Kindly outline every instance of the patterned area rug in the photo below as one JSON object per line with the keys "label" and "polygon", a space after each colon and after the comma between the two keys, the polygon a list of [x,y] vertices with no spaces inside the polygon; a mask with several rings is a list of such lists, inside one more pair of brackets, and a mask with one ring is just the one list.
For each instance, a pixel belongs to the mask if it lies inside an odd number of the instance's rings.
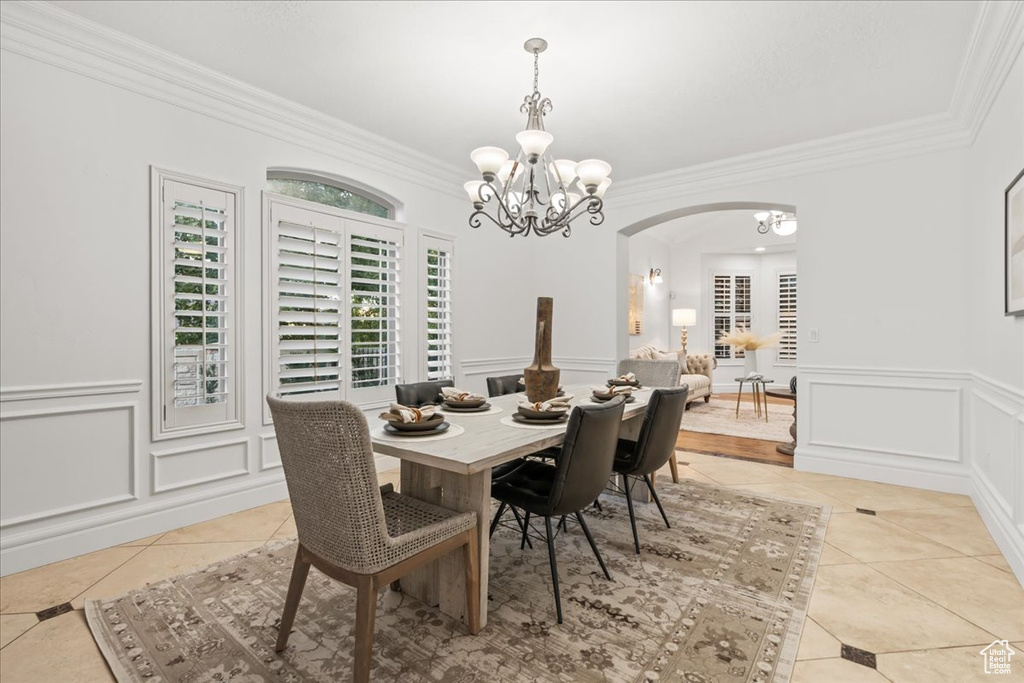
{"label": "patterned area rug", "polygon": [[[788,502],[689,481],[677,484],[660,479],[658,489],[674,527],[666,529],[653,505],[638,505],[642,555],[635,556],[625,503],[605,495],[602,510],[590,509],[587,519],[614,579],[604,579],[580,529],[574,524],[556,538],[565,622],[556,624],[546,548],[540,544],[520,552],[518,536],[512,529],[498,529],[491,546],[489,623],[476,638],[439,611],[400,593],[383,590],[378,605],[372,679],[376,681],[512,682],[529,681],[682,681],[686,683],[783,683],[790,678],[828,517],[828,508]],[[115,598],[88,602],[85,609],[92,632],[119,681],[246,681],[350,681],[355,591],[311,570],[287,650],[279,656],[273,650],[294,556],[294,541],[284,541]]]}
{"label": "patterned area rug", "polygon": [[713,398],[710,402],[696,401],[690,404],[690,409],[684,413],[681,426],[685,430],[790,443],[791,439],[789,429],[793,422],[792,405],[769,404],[767,423],[763,416],[759,418],[754,415],[752,402],[741,402],[739,414],[737,418],[735,401],[718,400]]}

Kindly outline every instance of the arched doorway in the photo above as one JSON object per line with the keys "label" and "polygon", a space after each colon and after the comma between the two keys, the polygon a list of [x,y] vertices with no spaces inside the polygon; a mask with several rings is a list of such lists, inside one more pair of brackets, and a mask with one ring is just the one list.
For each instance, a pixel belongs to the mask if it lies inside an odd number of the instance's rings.
{"label": "arched doorway", "polygon": [[692,205],[669,210],[634,222],[620,229],[617,234],[616,305],[616,354],[618,358],[627,358],[630,347],[630,339],[627,331],[628,303],[629,256],[630,242],[629,238],[651,228],[682,218],[702,214],[741,210],[748,210],[752,212],[773,210],[794,214],[798,213],[795,205],[776,202],[743,200]]}

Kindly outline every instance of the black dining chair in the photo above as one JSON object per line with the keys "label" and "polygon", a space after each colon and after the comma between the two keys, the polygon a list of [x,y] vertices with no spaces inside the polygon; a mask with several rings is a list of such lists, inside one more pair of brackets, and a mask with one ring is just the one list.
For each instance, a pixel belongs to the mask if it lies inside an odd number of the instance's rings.
{"label": "black dining chair", "polygon": [[502,376],[487,377],[486,381],[489,397],[494,397],[512,394],[519,392],[525,391],[525,385],[520,381],[523,377],[522,373]]}
{"label": "black dining chair", "polygon": [[491,495],[501,503],[491,527],[492,534],[506,508],[524,510],[523,542],[529,540],[530,516],[544,517],[545,533],[534,537],[547,543],[558,623],[563,621],[560,598],[552,519],[572,515],[580,525],[606,578],[612,579],[580,511],[591,505],[607,484],[610,477],[624,406],[624,398],[617,397],[603,404],[575,407],[570,415],[562,448],[557,461],[526,460],[515,470],[492,485]]}
{"label": "black dining chair", "polygon": [[645,415],[637,441],[618,439],[613,465],[614,472],[623,476],[622,489],[627,502],[636,553],[641,553],[631,490],[633,481],[643,479],[668,528],[672,528],[655,489],[652,476],[667,463],[674,454],[682,416],[687,403],[688,386],[674,388],[654,390],[647,404]]}
{"label": "black dining chair", "polygon": [[410,407],[418,408],[428,405],[438,404],[442,401],[441,390],[446,387],[454,387],[454,381],[449,379],[406,384],[395,384],[396,399],[399,404]]}

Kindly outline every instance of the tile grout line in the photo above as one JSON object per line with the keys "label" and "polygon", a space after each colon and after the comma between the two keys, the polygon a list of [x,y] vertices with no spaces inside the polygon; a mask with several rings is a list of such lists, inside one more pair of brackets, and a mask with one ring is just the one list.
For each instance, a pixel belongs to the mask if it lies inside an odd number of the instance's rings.
{"label": "tile grout line", "polygon": [[[946,607],[903,582],[880,571],[871,565],[876,564],[881,564],[881,561],[876,563],[865,563],[863,564],[879,575],[895,582],[902,587],[951,615],[962,620],[994,638],[999,639],[987,629],[981,626],[970,619],[957,613],[950,608]],[[931,558],[934,559],[958,559],[956,558]],[[919,562],[927,560],[903,560]],[[969,645],[964,645],[960,647],[971,646]]]}
{"label": "tile grout line", "polygon": [[128,558],[123,562],[119,564],[90,585],[82,591],[71,598],[67,602],[69,604],[87,592],[109,576],[129,562],[137,557],[149,547],[147,546],[129,546],[133,548],[138,548],[138,551]]}

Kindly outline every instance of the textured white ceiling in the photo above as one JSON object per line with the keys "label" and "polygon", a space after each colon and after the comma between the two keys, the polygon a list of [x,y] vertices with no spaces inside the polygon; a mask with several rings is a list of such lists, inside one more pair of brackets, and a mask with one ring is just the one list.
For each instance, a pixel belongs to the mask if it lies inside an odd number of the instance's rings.
{"label": "textured white ceiling", "polygon": [[475,147],[491,143],[512,150],[515,135],[525,124],[517,108],[532,86],[532,60],[521,44],[534,35],[546,38],[551,46],[541,57],[540,91],[555,104],[546,121],[557,157],[607,159],[620,180],[942,112],[948,108],[979,6],[976,2],[304,2],[295,0],[250,2],[63,1],[54,4],[254,85],[326,113],[465,169],[467,178],[476,175],[467,153]]}

